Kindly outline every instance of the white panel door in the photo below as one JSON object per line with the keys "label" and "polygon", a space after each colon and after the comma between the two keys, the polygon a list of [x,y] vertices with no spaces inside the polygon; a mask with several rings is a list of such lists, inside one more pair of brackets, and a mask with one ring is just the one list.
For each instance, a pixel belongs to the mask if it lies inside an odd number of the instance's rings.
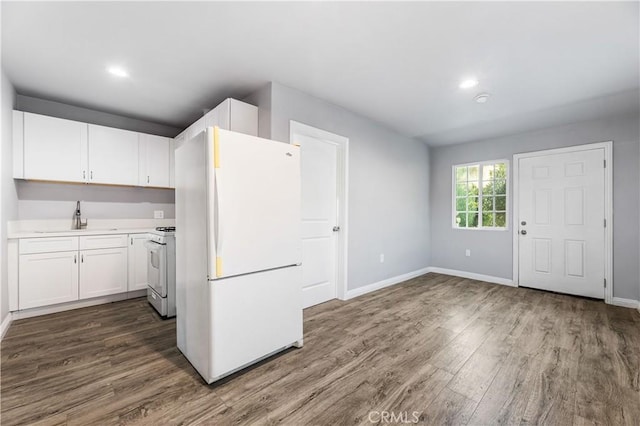
{"label": "white panel door", "polygon": [[146,289],[148,284],[147,275],[147,267],[148,261],[147,254],[147,250],[144,243],[149,240],[149,236],[146,234],[133,234],[129,235],[128,258],[128,291],[142,290]]}
{"label": "white panel door", "polygon": [[140,134],[139,137],[139,186],[164,187],[170,187],[170,138],[146,134]]}
{"label": "white panel door", "polygon": [[337,223],[337,144],[321,139],[300,135],[294,135],[295,142],[301,145],[302,225],[302,275],[303,307],[309,307],[336,298],[336,235],[333,230]]}
{"label": "white panel door", "polygon": [[19,255],[19,294],[18,301],[19,309],[25,309],[78,300],[78,251],[69,251],[67,252],[45,253]]}
{"label": "white panel door", "polygon": [[605,256],[605,194],[604,149],[594,149],[569,153],[523,158],[519,159],[519,216],[517,225],[519,232],[519,285],[553,291],[602,299],[604,298]]}
{"label": "white panel door", "polygon": [[24,113],[24,179],[30,179],[75,182],[84,182],[87,175],[87,124],[78,122],[29,113]]}
{"label": "white panel door", "polygon": [[103,249],[80,251],[80,272],[79,295],[80,299],[90,298],[94,297],[127,292],[127,248],[113,248],[111,249]]}
{"label": "white panel door", "polygon": [[210,173],[212,180],[209,186],[212,190],[210,210],[212,215],[211,238],[217,258],[209,262],[215,271],[210,271],[210,276],[219,278],[299,264],[301,260],[300,233],[300,151],[298,147],[239,133],[219,129],[218,148],[216,149],[211,127],[208,136],[212,145],[212,157],[215,173]]}
{"label": "white panel door", "polygon": [[94,183],[125,185],[138,185],[139,150],[138,143],[138,133],[134,132],[88,124],[89,182]]}

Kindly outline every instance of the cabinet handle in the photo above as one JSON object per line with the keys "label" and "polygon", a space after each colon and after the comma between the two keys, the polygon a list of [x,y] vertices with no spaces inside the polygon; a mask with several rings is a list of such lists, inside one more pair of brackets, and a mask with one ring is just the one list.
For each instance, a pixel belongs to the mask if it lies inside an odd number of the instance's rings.
{"label": "cabinet handle", "polygon": [[84,261],[83,258],[84,260],[83,255],[82,253],[81,258],[81,263],[85,262]]}
{"label": "cabinet handle", "polygon": [[147,183],[150,183],[150,179],[148,175],[147,178]]}
{"label": "cabinet handle", "polygon": [[74,264],[78,263],[77,262],[77,255],[74,255]]}
{"label": "cabinet handle", "polygon": [[83,179],[86,179],[86,172],[87,171],[83,170]]}
{"label": "cabinet handle", "polygon": [[131,245],[133,245],[133,239],[131,236]]}
{"label": "cabinet handle", "polygon": [[91,171],[90,174],[90,178],[92,181],[93,177],[93,171]]}

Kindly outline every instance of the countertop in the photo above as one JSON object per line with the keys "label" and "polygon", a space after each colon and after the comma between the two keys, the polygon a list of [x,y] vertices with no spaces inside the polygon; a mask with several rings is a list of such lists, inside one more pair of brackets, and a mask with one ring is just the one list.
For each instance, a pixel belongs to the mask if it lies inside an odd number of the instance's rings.
{"label": "countertop", "polygon": [[156,233],[155,228],[111,228],[107,229],[92,229],[70,230],[25,230],[8,233],[8,239],[34,238],[55,237],[82,236],[100,235],[125,234]]}

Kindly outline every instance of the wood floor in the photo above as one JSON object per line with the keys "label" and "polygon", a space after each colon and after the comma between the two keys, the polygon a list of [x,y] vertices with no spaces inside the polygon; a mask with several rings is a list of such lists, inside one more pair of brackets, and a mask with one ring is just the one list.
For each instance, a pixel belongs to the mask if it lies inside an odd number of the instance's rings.
{"label": "wood floor", "polygon": [[175,320],[161,321],[142,298],[14,322],[1,345],[1,425],[34,424],[152,424],[241,424],[340,425],[412,422],[415,414],[420,424],[486,425],[503,424],[573,424],[640,425],[640,315],[636,310],[610,306],[596,301],[519,288],[513,288],[436,274],[430,274],[346,302],[332,301],[304,311],[304,348],[293,349],[210,387],[205,384],[175,346]]}

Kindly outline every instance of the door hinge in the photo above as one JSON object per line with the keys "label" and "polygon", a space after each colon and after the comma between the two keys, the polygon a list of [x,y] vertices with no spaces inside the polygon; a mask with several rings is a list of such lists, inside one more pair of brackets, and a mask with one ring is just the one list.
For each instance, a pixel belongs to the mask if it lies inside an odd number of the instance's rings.
{"label": "door hinge", "polygon": [[606,159],[603,160],[604,166],[605,169],[606,167]]}
{"label": "door hinge", "polygon": [[604,288],[608,287],[607,286],[606,277],[604,280]]}
{"label": "door hinge", "polygon": [[604,226],[606,229],[607,224],[606,223],[606,217],[604,220]]}

